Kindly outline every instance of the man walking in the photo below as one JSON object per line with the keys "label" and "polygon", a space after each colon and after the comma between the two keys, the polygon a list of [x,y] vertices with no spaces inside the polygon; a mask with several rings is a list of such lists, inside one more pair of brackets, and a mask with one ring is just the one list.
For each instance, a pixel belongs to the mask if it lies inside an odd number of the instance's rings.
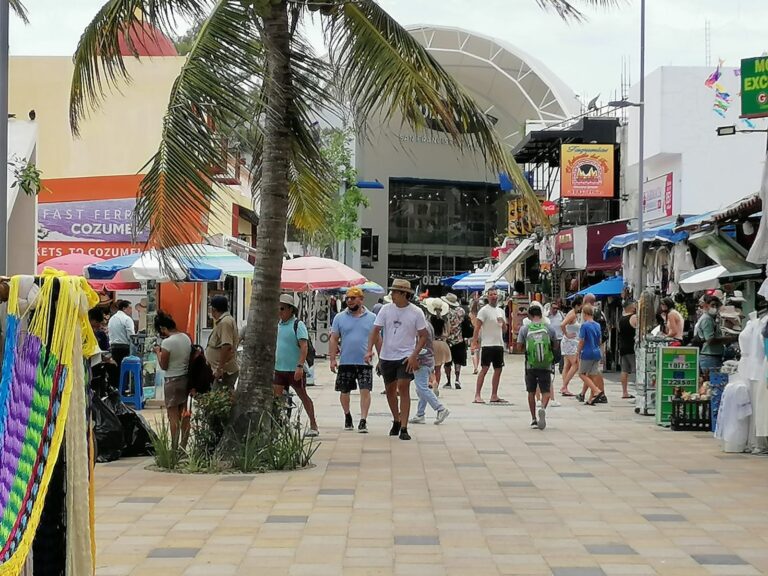
{"label": "man walking", "polygon": [[393,417],[393,423],[389,436],[398,436],[402,440],[411,440],[407,427],[410,410],[410,383],[419,367],[418,354],[425,347],[428,332],[424,315],[420,308],[408,301],[414,292],[407,280],[395,279],[390,287],[392,302],[382,307],[377,316],[369,338],[365,362],[370,363],[373,357],[373,348],[383,333],[380,357],[380,369],[385,385],[388,403]]}
{"label": "man walking", "polygon": [[466,313],[460,304],[457,296],[451,292],[441,298],[449,307],[446,321],[448,326],[448,334],[446,342],[450,348],[451,354],[451,362],[445,364],[444,366],[447,382],[443,388],[451,388],[451,367],[453,366],[455,374],[455,387],[458,391],[461,387],[460,376],[462,367],[466,366],[467,360],[467,348],[462,328]]}
{"label": "man walking", "polygon": [[275,356],[275,369],[273,385],[273,390],[275,397],[281,398],[291,386],[301,401],[310,423],[310,429],[305,434],[309,437],[314,437],[319,435],[315,414],[314,405],[306,390],[306,374],[304,368],[308,352],[308,331],[305,324],[296,317],[297,307],[292,294],[281,294],[279,302],[279,318],[276,351]]}
{"label": "man walking", "polygon": [[498,396],[498,392],[501,375],[504,364],[504,349],[503,332],[508,328],[504,310],[498,307],[498,292],[493,288],[487,292],[488,304],[482,307],[478,313],[471,346],[473,353],[478,349],[478,337],[481,344],[481,369],[477,379],[474,403],[485,403],[481,395],[485,377],[490,367],[493,366],[492,389],[490,403],[505,403],[507,402]]}
{"label": "man walking", "polygon": [[637,324],[636,305],[635,301],[627,301],[624,305],[623,314],[618,323],[618,344],[620,359],[622,395],[622,399],[634,399],[635,397],[629,393],[628,386],[629,376],[636,374],[636,367],[635,344]]}
{"label": "man walking", "polygon": [[[335,316],[332,324],[329,350],[330,370],[337,374],[335,388],[340,394],[340,401],[345,417],[345,430],[351,430],[355,427],[350,410],[350,392],[359,388],[361,416],[358,426],[358,432],[367,434],[367,418],[371,402],[371,393],[373,385],[372,366],[365,361],[368,340],[371,333],[376,315],[366,309],[363,303],[364,296],[361,288],[353,287],[347,290],[345,298],[347,309]],[[341,339],[340,363],[336,363]],[[375,344],[380,353],[380,343]]]}
{"label": "man walking", "polygon": [[233,391],[239,375],[239,368],[236,356],[236,351],[239,341],[239,333],[234,319],[229,313],[229,306],[228,299],[222,295],[217,295],[211,298],[209,312],[214,322],[214,328],[208,340],[205,352],[205,356],[214,373],[214,389],[222,388]]}
{"label": "man walking", "polygon": [[[552,368],[555,362],[559,360],[559,342],[555,331],[551,324],[546,324],[543,319],[543,312],[541,306],[530,306],[529,311],[530,323],[523,326],[518,334],[517,347],[518,352],[525,352],[525,383],[528,396],[528,403],[532,421],[530,426],[543,431],[546,427],[546,411],[551,397],[552,377]],[[537,388],[541,393],[541,408],[536,413],[536,396]]]}
{"label": "man walking", "polygon": [[132,306],[130,302],[126,300],[119,300],[117,303],[117,311],[109,320],[108,327],[110,347],[110,351],[113,358],[119,369],[124,358],[130,355],[131,336],[135,334],[135,327],[132,315]]}

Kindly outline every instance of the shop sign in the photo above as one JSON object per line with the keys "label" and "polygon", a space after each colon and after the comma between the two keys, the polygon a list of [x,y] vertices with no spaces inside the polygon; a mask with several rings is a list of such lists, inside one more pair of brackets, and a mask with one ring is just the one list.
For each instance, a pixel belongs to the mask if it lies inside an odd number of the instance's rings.
{"label": "shop sign", "polygon": [[542,202],[542,208],[545,214],[550,217],[556,215],[558,212],[558,207],[556,203],[551,201],[546,201]]}
{"label": "shop sign", "polygon": [[566,230],[568,231],[563,231],[557,234],[556,239],[556,250],[573,249],[574,245],[574,239],[572,230]]}
{"label": "shop sign", "polygon": [[643,215],[646,222],[668,217],[673,216],[674,184],[673,173],[669,173],[662,176],[645,182],[643,186]]}
{"label": "shop sign", "polygon": [[747,118],[759,118],[768,116],[768,57],[762,55],[762,57],[743,59],[741,62],[741,116]]}
{"label": "shop sign", "polygon": [[508,235],[513,237],[518,236],[528,236],[533,233],[535,227],[533,221],[530,216],[527,202],[522,198],[508,200]]}
{"label": "shop sign", "polygon": [[699,349],[692,347],[660,347],[657,351],[656,400],[656,423],[660,425],[669,425],[672,411],[672,401],[675,389],[679,388],[687,392],[695,393],[698,387],[698,377]]}
{"label": "shop sign", "polygon": [[614,198],[614,146],[607,144],[562,144],[561,149],[561,198]]}
{"label": "shop sign", "polygon": [[38,240],[44,241],[73,242],[114,242],[119,243],[146,242],[148,238],[148,230],[133,232],[133,216],[136,203],[136,199],[111,199],[104,200],[46,203],[38,204]]}

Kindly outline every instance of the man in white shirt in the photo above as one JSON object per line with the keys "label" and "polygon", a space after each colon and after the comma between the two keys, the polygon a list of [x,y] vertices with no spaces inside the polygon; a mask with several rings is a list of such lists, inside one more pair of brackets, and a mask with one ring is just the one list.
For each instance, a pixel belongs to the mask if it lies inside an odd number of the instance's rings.
{"label": "man in white shirt", "polygon": [[126,300],[119,300],[117,303],[117,311],[110,319],[108,325],[108,329],[110,344],[110,349],[113,359],[119,368],[124,358],[130,355],[131,336],[135,334],[135,328],[132,316],[132,306],[130,302]]}
{"label": "man in white shirt", "polygon": [[503,309],[498,307],[498,292],[492,288],[485,294],[489,302],[478,311],[471,347],[473,353],[481,345],[481,370],[478,375],[474,403],[485,403],[481,396],[482,389],[485,377],[491,365],[493,365],[492,389],[490,403],[507,403],[497,395],[502,371],[504,364],[504,349],[503,332],[507,330],[507,323],[505,314]]}
{"label": "man in white shirt", "polygon": [[[407,280],[395,279],[390,287],[392,303],[384,305],[375,319],[373,329],[369,336],[367,352],[363,360],[367,363],[371,363],[373,356],[373,349],[383,331],[383,337],[380,355],[380,369],[384,382],[389,405],[393,418],[393,425],[390,431],[390,436],[398,436],[402,440],[411,440],[407,427],[410,410],[410,384],[419,366],[418,354],[426,345],[428,333],[424,314],[420,308],[410,303],[410,298],[414,291]],[[398,408],[398,394],[401,403]]]}

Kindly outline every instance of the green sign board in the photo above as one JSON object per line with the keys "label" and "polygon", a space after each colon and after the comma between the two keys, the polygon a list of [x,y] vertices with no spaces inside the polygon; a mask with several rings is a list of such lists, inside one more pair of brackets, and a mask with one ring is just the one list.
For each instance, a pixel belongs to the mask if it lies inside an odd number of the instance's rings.
{"label": "green sign board", "polygon": [[744,59],[741,62],[741,99],[742,105],[741,116],[747,118],[753,118],[768,117],[768,57],[760,57],[756,58]]}
{"label": "green sign board", "polygon": [[660,425],[669,425],[672,411],[672,400],[675,388],[680,387],[686,392],[695,393],[698,388],[698,359],[699,349],[694,347],[660,347],[657,351],[657,378],[655,422]]}

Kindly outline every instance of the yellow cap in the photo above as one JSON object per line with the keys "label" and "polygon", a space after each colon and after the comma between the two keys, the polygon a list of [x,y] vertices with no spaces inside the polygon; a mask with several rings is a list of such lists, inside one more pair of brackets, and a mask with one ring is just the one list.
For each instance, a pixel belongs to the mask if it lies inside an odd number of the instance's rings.
{"label": "yellow cap", "polygon": [[352,297],[356,297],[363,298],[364,296],[363,291],[358,287],[352,287],[347,290],[346,295],[347,298]]}

